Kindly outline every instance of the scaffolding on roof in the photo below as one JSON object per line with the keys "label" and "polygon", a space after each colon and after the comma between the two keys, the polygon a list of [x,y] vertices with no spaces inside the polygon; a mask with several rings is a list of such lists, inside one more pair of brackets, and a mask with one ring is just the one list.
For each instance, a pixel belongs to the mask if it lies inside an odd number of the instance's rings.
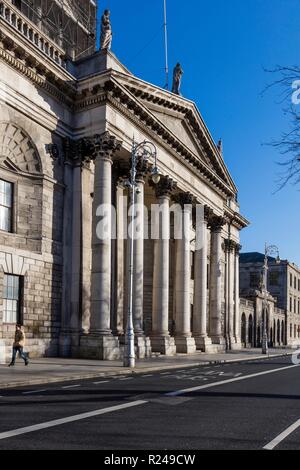
{"label": "scaffolding on roof", "polygon": [[90,0],[13,0],[11,1],[18,8],[46,34],[66,51],[66,55],[75,60],[82,57],[89,55],[95,51],[96,45],[97,15],[97,1]]}

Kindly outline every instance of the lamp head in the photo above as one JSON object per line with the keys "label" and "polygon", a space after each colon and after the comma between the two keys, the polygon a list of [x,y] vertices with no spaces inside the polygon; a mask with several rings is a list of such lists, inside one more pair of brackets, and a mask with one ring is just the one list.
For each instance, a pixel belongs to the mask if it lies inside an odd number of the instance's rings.
{"label": "lamp head", "polygon": [[276,264],[279,265],[281,261],[279,255],[276,257]]}
{"label": "lamp head", "polygon": [[158,184],[161,178],[161,176],[160,175],[157,167],[155,167],[152,171],[152,180],[154,184]]}

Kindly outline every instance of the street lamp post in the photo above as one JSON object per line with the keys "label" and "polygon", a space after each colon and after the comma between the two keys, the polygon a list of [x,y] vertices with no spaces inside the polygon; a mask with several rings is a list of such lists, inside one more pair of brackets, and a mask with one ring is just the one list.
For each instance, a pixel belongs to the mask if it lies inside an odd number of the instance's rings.
{"label": "street lamp post", "polygon": [[262,339],[262,354],[268,354],[268,347],[267,322],[267,296],[268,292],[267,287],[268,260],[268,257],[275,254],[276,256],[276,263],[280,263],[279,250],[276,245],[269,245],[265,244],[265,253],[263,271],[263,281],[262,285],[263,301],[263,313],[262,320],[263,324]]}
{"label": "street lamp post", "polygon": [[130,189],[130,205],[132,217],[131,221],[131,225],[129,253],[129,262],[128,309],[124,358],[124,367],[135,368],[135,352],[134,337],[133,314],[133,294],[134,272],[134,247],[135,225],[135,215],[136,193],[139,191],[136,179],[137,175],[137,166],[139,162],[142,165],[147,162],[150,157],[154,158],[154,166],[152,170],[152,179],[155,185],[159,182],[160,178],[157,166],[157,151],[155,145],[149,141],[144,141],[138,144],[133,141],[131,156],[131,168],[129,180],[125,182],[125,186]]}

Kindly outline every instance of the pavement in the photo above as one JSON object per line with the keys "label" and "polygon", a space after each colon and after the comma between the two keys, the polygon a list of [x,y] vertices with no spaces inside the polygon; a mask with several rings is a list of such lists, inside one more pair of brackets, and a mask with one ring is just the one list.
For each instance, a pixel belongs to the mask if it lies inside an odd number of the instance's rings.
{"label": "pavement", "polygon": [[[259,349],[246,349],[239,351],[232,351],[228,353],[218,354],[207,354],[198,352],[192,355],[180,354],[170,357],[160,356],[136,361],[136,365],[134,369],[128,369],[123,366],[121,361],[105,361],[67,358],[44,358],[32,359],[27,367],[24,366],[24,362],[18,358],[14,367],[7,367],[7,364],[0,364],[0,389],[39,384],[95,378],[99,378],[120,375],[129,375],[166,370],[221,364],[245,362],[260,359],[266,359],[266,356],[261,354]],[[289,356],[293,354],[292,349],[277,348],[269,350],[268,358]]]}

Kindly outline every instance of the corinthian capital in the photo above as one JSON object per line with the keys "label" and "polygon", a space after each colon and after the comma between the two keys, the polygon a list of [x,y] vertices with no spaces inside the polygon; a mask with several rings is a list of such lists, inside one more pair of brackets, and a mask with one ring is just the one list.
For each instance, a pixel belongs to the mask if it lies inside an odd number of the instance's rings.
{"label": "corinthian capital", "polygon": [[236,243],[235,246],[235,251],[236,255],[239,255],[240,252],[242,248],[242,247],[243,246],[238,243]]}
{"label": "corinthian capital", "polygon": [[158,184],[155,184],[151,182],[151,186],[154,188],[155,192],[157,198],[164,196],[170,196],[175,188],[176,188],[176,183],[168,176],[162,176]]}
{"label": "corinthian capital", "polygon": [[100,135],[96,135],[92,138],[93,150],[93,158],[102,158],[111,160],[116,152],[121,149],[122,142],[117,140],[115,136],[111,135],[108,131]]}
{"label": "corinthian capital", "polygon": [[224,242],[224,251],[228,252],[232,252],[234,251],[236,246],[236,242],[232,241],[234,240],[229,239],[225,239]]}
{"label": "corinthian capital", "polygon": [[226,222],[225,218],[220,216],[214,215],[212,215],[209,220],[208,223],[208,225],[212,232],[216,232],[220,231],[225,224]]}
{"label": "corinthian capital", "polygon": [[180,193],[174,196],[174,201],[179,204],[182,208],[186,205],[192,205],[196,202],[196,198],[191,193],[187,192],[188,193]]}
{"label": "corinthian capital", "polygon": [[204,208],[204,219],[207,223],[211,219],[213,215],[213,211],[209,206],[205,205]]}

